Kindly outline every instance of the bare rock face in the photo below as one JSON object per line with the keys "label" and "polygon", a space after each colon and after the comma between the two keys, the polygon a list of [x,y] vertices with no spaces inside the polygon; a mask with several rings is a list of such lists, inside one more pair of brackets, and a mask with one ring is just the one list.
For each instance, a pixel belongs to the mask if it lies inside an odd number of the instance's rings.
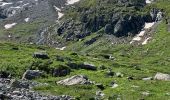
{"label": "bare rock face", "polygon": [[85,84],[92,84],[92,82],[88,80],[89,79],[85,76],[81,75],[76,75],[71,77],[57,82],[57,84],[70,86],[71,85]]}
{"label": "bare rock face", "polygon": [[170,75],[168,74],[161,73],[157,73],[154,78],[154,80],[159,80],[170,81]]}

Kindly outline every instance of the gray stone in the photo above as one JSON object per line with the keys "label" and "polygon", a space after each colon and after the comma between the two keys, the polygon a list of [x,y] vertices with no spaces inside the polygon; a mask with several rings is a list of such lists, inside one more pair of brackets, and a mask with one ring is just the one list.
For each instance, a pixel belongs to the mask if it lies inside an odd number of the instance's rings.
{"label": "gray stone", "polygon": [[53,74],[53,76],[58,77],[65,76],[69,74],[70,74],[71,69],[70,71],[70,69],[65,67],[60,67],[62,68],[58,68],[54,69]]}
{"label": "gray stone", "polygon": [[154,80],[159,80],[170,81],[170,75],[169,74],[159,73],[159,72],[154,76]]}
{"label": "gray stone", "polygon": [[57,82],[57,84],[64,85],[68,85],[68,86],[72,85],[85,84],[92,84],[91,80],[90,82],[89,80],[86,76],[82,75],[76,75],[71,77]]}
{"label": "gray stone", "polygon": [[26,79],[31,80],[39,77],[42,76],[43,72],[42,72],[39,70],[27,70],[23,75],[22,79]]}
{"label": "gray stone", "polygon": [[105,88],[103,84],[102,83],[98,83],[96,84],[95,84],[99,89],[104,90]]}
{"label": "gray stone", "polygon": [[117,72],[116,75],[118,77],[123,77],[124,76],[121,72]]}
{"label": "gray stone", "polygon": [[34,52],[33,57],[35,58],[48,59],[49,59],[49,58],[46,52]]}
{"label": "gray stone", "polygon": [[146,92],[142,92],[142,95],[145,96],[149,96],[150,94],[147,90]]}
{"label": "gray stone", "polygon": [[29,83],[25,81],[21,81],[13,79],[11,82],[11,87],[18,88],[24,88],[29,89]]}

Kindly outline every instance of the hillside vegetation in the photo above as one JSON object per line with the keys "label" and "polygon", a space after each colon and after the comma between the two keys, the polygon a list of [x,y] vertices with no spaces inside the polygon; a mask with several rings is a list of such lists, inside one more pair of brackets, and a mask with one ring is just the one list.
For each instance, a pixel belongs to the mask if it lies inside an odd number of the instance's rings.
{"label": "hillside vegetation", "polygon": [[[35,87],[34,90],[41,92],[44,92],[48,94],[61,95],[70,95],[76,97],[77,100],[94,100],[94,96],[96,95],[96,91],[100,90],[97,86],[93,85],[79,85],[69,86],[59,85],[55,83],[58,81],[67,78],[74,75],[85,75],[92,81],[103,84],[105,88],[102,92],[106,95],[102,99],[114,100],[118,98],[122,100],[170,100],[170,81],[147,80],[147,81],[141,79],[149,77],[154,77],[157,72],[165,73],[170,74],[170,32],[168,32],[168,27],[164,18],[160,23],[153,35],[152,40],[148,44],[144,45],[130,45],[129,43],[119,44],[113,44],[110,40],[106,38],[109,35],[103,35],[104,30],[102,27],[98,32],[94,31],[93,35],[88,36],[81,40],[75,42],[71,42],[65,50],[61,51],[51,47],[31,44],[21,44],[6,42],[0,42],[0,72],[4,71],[12,74],[12,77],[21,78],[24,72],[28,69],[37,70],[41,70],[46,73],[40,78],[33,80],[40,82],[50,84],[46,86]],[[167,18],[170,17],[170,1],[159,0],[158,2],[152,4],[147,6],[145,10],[147,10],[153,7],[159,8],[164,10]],[[96,66],[98,70],[74,69],[69,66],[70,63],[81,64],[85,62],[92,64]],[[59,77],[53,77],[52,71],[57,68],[66,69],[72,70],[68,75]],[[41,51],[46,51],[50,59],[39,59],[33,57],[34,52],[38,52]],[[84,0],[81,5],[82,5],[84,9],[91,7],[96,7],[96,0],[91,0],[88,2]],[[120,73],[123,75],[120,77],[114,75],[110,76],[107,75],[110,70],[115,73]],[[110,88],[110,83],[114,81],[119,86],[115,88]],[[89,45],[85,45],[86,42],[97,37],[94,43]],[[80,16],[75,12],[68,13],[67,17],[74,16]],[[109,9],[109,3],[107,6],[108,12],[112,11],[113,8]],[[130,76],[134,79],[129,79]],[[31,29],[35,27],[30,26]],[[101,11],[100,13],[106,13]],[[92,18],[89,15],[88,18]],[[112,59],[108,58],[112,56]],[[24,26],[20,28],[24,28]],[[21,32],[17,32],[18,34]],[[14,28],[17,29],[18,27]]]}

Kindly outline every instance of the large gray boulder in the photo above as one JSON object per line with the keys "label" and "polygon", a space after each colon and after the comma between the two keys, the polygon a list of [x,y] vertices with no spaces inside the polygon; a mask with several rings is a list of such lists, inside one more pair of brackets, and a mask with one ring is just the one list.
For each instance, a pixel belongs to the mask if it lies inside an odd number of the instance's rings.
{"label": "large gray boulder", "polygon": [[169,74],[159,73],[159,72],[155,75],[154,80],[159,80],[170,81],[170,75]]}
{"label": "large gray boulder", "polygon": [[39,77],[43,75],[43,72],[39,70],[28,70],[23,74],[22,79],[26,79],[31,80]]}
{"label": "large gray boulder", "polygon": [[90,82],[89,80],[86,76],[82,75],[76,75],[71,77],[57,82],[57,84],[70,86],[73,85],[87,84],[92,84],[91,80]]}

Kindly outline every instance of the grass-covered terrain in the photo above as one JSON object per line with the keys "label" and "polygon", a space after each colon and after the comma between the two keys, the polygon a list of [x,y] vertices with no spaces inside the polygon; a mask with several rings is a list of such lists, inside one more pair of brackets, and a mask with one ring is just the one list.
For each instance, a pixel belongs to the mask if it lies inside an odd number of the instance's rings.
{"label": "grass-covered terrain", "polygon": [[[170,34],[167,30],[167,26],[163,20],[160,24],[156,31],[153,35],[152,40],[146,45],[142,46],[134,46],[127,44],[117,45],[113,45],[109,40],[105,40],[99,33],[95,33],[78,42],[67,47],[67,50],[63,51],[60,51],[50,47],[44,46],[39,46],[27,44],[19,44],[3,42],[0,43],[0,71],[6,71],[12,74],[13,77],[21,78],[22,74],[28,69],[38,69],[44,71],[45,75],[41,78],[34,80],[41,82],[50,84],[47,86],[35,87],[34,89],[41,92],[58,95],[68,95],[75,96],[77,99],[84,100],[94,99],[94,96],[99,89],[94,85],[83,85],[67,86],[57,85],[56,81],[67,78],[74,75],[86,75],[91,81],[95,81],[97,83],[102,83],[105,87],[103,93],[105,94],[104,99],[108,99],[113,100],[119,97],[123,100],[137,100],[141,99],[150,100],[170,100],[170,81],[163,81],[151,80],[145,81],[141,78],[152,77],[158,72],[170,74]],[[97,71],[92,71],[83,69],[75,70],[77,69],[72,69],[67,65],[69,62],[80,63],[87,62],[93,64],[98,67]],[[53,68],[58,68],[60,67],[71,69],[71,73],[64,77],[53,77],[51,73]],[[170,10],[170,2],[168,1],[159,1],[153,5],[157,7],[165,10],[168,17]],[[33,53],[39,51],[46,51],[49,56],[48,60],[33,58]],[[106,74],[108,69],[112,69],[112,71],[116,73],[119,72],[123,74],[123,77],[119,77],[115,76],[109,77]],[[100,38],[91,45],[85,45],[84,42],[96,37]],[[111,88],[109,84],[113,81],[119,85],[115,88]],[[24,34],[20,31],[18,31],[17,27],[13,29],[19,34]],[[104,56],[109,55],[115,58],[113,59],[108,59]],[[92,0],[85,6],[91,6],[94,1]],[[63,57],[61,58],[65,60],[57,60],[56,56]],[[133,80],[128,80],[127,77],[133,77]],[[102,65],[107,69],[99,69]],[[149,95],[144,95],[143,92],[149,93]],[[27,26],[22,26],[21,28],[29,27]],[[30,25],[31,29],[35,27]],[[99,32],[102,33],[102,31]]]}
{"label": "grass-covered terrain", "polygon": [[[166,30],[166,26],[163,21],[157,30],[157,31],[154,35],[154,39],[148,44],[144,46],[138,47],[134,47],[129,45],[125,45],[117,46],[106,45],[100,48],[100,50],[98,46],[94,47],[94,51],[90,51],[88,56],[86,52],[75,54],[71,52],[65,51],[58,51],[54,49],[49,47],[29,45],[23,44],[0,43],[0,50],[1,54],[0,60],[1,64],[0,67],[2,71],[9,71],[14,76],[18,76],[18,78],[23,74],[26,69],[37,69],[44,70],[47,74],[43,78],[37,79],[37,81],[49,83],[49,86],[41,87],[36,87],[35,90],[51,93],[56,95],[60,95],[65,94],[74,96],[78,98],[85,99],[93,98],[97,90],[100,90],[94,85],[85,85],[67,86],[57,85],[55,82],[73,75],[77,75],[82,74],[88,76],[89,79],[96,82],[96,83],[100,83],[104,84],[105,88],[104,92],[105,94],[105,98],[111,97],[111,100],[118,97],[129,100],[134,100],[143,98],[147,100],[168,100],[170,97],[170,91],[169,86],[170,82],[150,80],[148,81],[143,81],[142,78],[153,76],[158,72],[169,73],[170,67],[170,63],[169,59],[170,55],[169,49],[170,35]],[[77,70],[71,69],[71,74],[64,77],[53,77],[50,73],[50,69],[55,68],[62,66],[68,66],[66,65],[69,61],[78,63],[82,62],[86,62],[91,63],[98,67],[98,71]],[[44,50],[49,54],[50,59],[45,60],[37,59],[32,57],[33,53],[37,51],[41,51]],[[113,72],[120,72],[125,75],[122,78],[114,76],[109,78],[106,74],[109,68],[111,68]],[[112,81],[115,81],[119,86],[116,88],[112,88],[109,86]],[[106,59],[102,55],[106,55],[109,54],[116,58],[114,59],[116,60]],[[60,56],[64,58],[64,62],[56,60],[56,55]],[[148,92],[151,94],[148,96],[142,95],[142,92]],[[126,77],[133,76],[134,80],[129,81]],[[107,69],[101,70],[99,67],[104,65]],[[106,49],[109,47],[111,49]],[[98,50],[98,52],[95,51]]]}

